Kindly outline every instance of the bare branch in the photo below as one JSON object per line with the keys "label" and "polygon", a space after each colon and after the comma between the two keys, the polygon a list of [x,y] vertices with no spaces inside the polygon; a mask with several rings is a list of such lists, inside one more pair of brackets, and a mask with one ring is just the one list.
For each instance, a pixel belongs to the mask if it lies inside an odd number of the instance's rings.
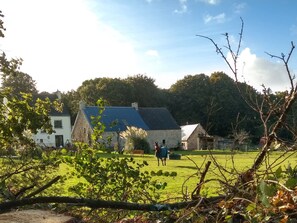
{"label": "bare branch", "polygon": [[6,202],[0,203],[0,213],[6,212],[14,208],[23,206],[32,205],[40,203],[57,203],[70,204],[73,206],[81,206],[88,207],[94,209],[104,208],[117,209],[131,210],[146,211],[155,211],[157,212],[169,210],[176,210],[185,208],[189,208],[195,206],[199,203],[204,206],[216,203],[225,198],[225,196],[220,196],[209,198],[204,198],[198,201],[196,200],[186,202],[182,202],[165,204],[144,204],[134,203],[115,201],[111,201],[88,199],[83,198],[63,197],[51,197],[41,197],[27,198],[19,200],[8,201]]}
{"label": "bare branch", "polygon": [[196,198],[200,196],[200,192],[202,184],[204,183],[205,177],[208,171],[209,167],[211,163],[211,161],[208,161],[205,166],[205,168],[203,172],[201,174],[200,181],[197,185],[195,189],[193,190],[192,195],[191,194],[192,199]]}
{"label": "bare branch", "polygon": [[35,191],[26,196],[25,198],[29,198],[34,196],[40,193],[51,186],[58,181],[61,177],[62,176],[58,176],[56,177],[43,186],[39,188]]}

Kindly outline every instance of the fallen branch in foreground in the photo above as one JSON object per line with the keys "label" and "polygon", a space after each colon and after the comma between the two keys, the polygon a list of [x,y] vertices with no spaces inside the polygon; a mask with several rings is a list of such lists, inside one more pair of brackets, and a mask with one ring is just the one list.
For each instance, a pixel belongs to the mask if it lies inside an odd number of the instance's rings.
{"label": "fallen branch in foreground", "polygon": [[202,198],[195,200],[190,201],[173,203],[163,204],[142,204],[125,202],[115,201],[111,201],[88,199],[83,198],[63,197],[43,197],[25,198],[20,200],[16,200],[0,203],[0,213],[7,212],[14,208],[28,205],[32,205],[40,203],[59,203],[70,204],[73,206],[83,206],[95,209],[101,208],[122,209],[128,210],[149,211],[157,211],[176,210],[180,209],[193,207],[199,203],[200,203],[200,206],[206,206],[217,203],[225,198],[225,196],[217,196],[219,197]]}

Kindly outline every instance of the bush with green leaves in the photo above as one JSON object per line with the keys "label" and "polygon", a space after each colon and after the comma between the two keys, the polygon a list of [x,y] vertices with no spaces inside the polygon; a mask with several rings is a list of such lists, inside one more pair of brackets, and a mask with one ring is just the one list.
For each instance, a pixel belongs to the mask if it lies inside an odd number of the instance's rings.
{"label": "bush with green leaves", "polygon": [[133,143],[135,148],[138,149],[139,149],[143,150],[145,154],[149,154],[150,152],[150,146],[148,142],[145,138],[139,138],[137,137],[133,139]]}
{"label": "bush with green leaves", "polygon": [[37,195],[53,195],[51,194],[60,195],[63,193],[63,188],[60,183],[60,185],[54,185],[58,180],[52,180],[54,179],[58,179],[61,181],[63,177],[56,175],[58,171],[60,160],[56,154],[47,154],[47,155],[43,153],[38,159],[36,157],[32,158],[32,154],[24,156],[20,156],[14,157],[8,156],[0,158],[0,202],[11,200],[16,200],[33,197]]}
{"label": "bush with green leaves", "polygon": [[[149,164],[145,161],[138,163],[131,157],[123,157],[121,158],[117,156],[107,158],[102,156],[102,152],[95,149],[89,148],[85,144],[85,147],[81,146],[74,158],[68,157],[67,162],[73,166],[75,170],[74,174],[80,179],[80,182],[70,188],[71,192],[76,194],[80,197],[113,201],[133,202],[142,203],[156,203],[159,199],[161,190],[165,188],[167,184],[153,179],[149,172],[140,170]],[[91,212],[95,215],[93,217],[97,219],[104,216],[107,212],[111,218],[110,220],[120,219],[126,216],[127,211],[118,212],[118,215],[113,216],[110,210],[108,211],[102,209]],[[80,209],[81,211],[85,209]]]}

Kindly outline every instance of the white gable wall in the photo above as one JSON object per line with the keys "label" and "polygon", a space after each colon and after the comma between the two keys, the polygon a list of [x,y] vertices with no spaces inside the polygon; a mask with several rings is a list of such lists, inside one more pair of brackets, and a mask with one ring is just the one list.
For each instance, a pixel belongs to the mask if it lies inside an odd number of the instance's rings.
{"label": "white gable wall", "polygon": [[191,124],[193,125],[189,125],[181,126],[182,132],[182,141],[183,149],[188,150],[193,150],[200,149],[199,141],[199,137],[200,135],[207,136],[209,135],[207,133],[200,124]]}
{"label": "white gable wall", "polygon": [[[150,146],[152,152],[154,148],[154,142],[158,142],[160,146],[161,145],[163,140],[165,140],[166,146],[169,148],[174,148],[178,147],[181,143],[181,131],[182,130],[179,129],[175,130],[146,130],[147,134],[147,138],[146,138]],[[109,136],[110,140],[110,145],[107,145],[113,147],[118,143],[118,136],[116,132],[104,132],[102,136],[106,143]],[[123,148],[125,144],[125,140],[121,138],[119,139],[120,147]]]}
{"label": "white gable wall", "polygon": [[163,140],[165,140],[165,143],[168,148],[177,148],[181,143],[181,131],[180,129],[176,129],[174,130],[148,130],[147,133],[148,133],[147,140],[150,145],[151,149],[155,148],[154,147],[154,142],[158,142],[159,145],[161,145]]}

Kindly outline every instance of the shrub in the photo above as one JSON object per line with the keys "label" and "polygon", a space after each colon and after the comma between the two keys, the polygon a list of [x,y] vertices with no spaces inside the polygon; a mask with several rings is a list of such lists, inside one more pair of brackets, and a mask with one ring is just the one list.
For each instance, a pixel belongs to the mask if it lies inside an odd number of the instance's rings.
{"label": "shrub", "polygon": [[134,148],[137,149],[144,150],[144,153],[149,154],[150,152],[150,148],[149,144],[145,138],[134,138],[133,140]]}

